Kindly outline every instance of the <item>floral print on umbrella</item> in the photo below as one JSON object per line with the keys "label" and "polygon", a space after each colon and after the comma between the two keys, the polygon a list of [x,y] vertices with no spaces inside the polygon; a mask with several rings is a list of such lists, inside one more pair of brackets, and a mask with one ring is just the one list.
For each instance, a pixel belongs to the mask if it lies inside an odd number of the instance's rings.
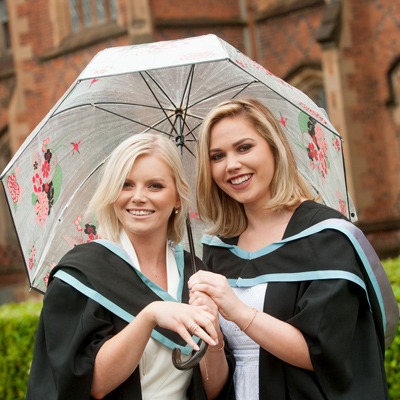
{"label": "floral print on umbrella", "polygon": [[7,187],[11,196],[14,207],[14,210],[16,213],[17,209],[17,205],[21,203],[23,192],[23,187],[19,185],[17,179],[19,172],[19,167],[17,167],[7,178]]}
{"label": "floral print on umbrella", "polygon": [[[302,142],[298,144],[308,153],[308,165],[313,170],[317,170],[321,180],[322,185],[324,185],[330,166],[328,142],[325,137],[325,133],[321,125],[316,122],[316,120],[303,112],[300,112],[299,117],[299,123],[302,134]],[[340,144],[334,147],[340,152]],[[336,137],[334,137],[332,141],[335,146],[335,141]]]}
{"label": "floral print on umbrella", "polygon": [[36,223],[42,227],[51,213],[52,208],[56,202],[60,193],[62,178],[62,171],[60,166],[58,163],[55,149],[50,148],[50,140],[48,138],[43,141],[42,145],[41,152],[33,148],[33,160],[32,165],[33,169],[32,184],[33,188],[32,195],[32,202],[36,216]]}
{"label": "floral print on umbrella", "polygon": [[75,236],[62,236],[70,246],[72,248],[77,245],[90,242],[94,240],[101,239],[97,232],[97,226],[98,224],[94,214],[91,221],[83,222],[82,217],[78,215],[74,223],[76,229],[79,233]]}

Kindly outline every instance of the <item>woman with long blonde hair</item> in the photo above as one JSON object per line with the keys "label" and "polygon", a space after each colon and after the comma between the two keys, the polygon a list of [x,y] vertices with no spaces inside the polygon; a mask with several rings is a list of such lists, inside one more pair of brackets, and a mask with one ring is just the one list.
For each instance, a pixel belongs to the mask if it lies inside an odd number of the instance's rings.
{"label": "woman with long blonde hair", "polygon": [[271,400],[298,399],[316,400],[331,399],[367,400],[388,399],[383,357],[385,348],[381,312],[373,284],[366,273],[367,265],[361,262],[360,246],[348,239],[357,229],[339,212],[316,202],[311,195],[307,183],[298,172],[290,147],[280,126],[273,115],[264,105],[253,99],[234,99],[221,104],[212,110],[204,120],[198,146],[197,206],[200,218],[211,225],[210,234],[203,238],[203,260],[212,272],[201,271],[190,277],[191,303],[199,304],[203,295],[212,299],[219,307],[221,328],[228,348],[232,348],[236,361],[234,380],[237,399],[250,400],[266,399]]}

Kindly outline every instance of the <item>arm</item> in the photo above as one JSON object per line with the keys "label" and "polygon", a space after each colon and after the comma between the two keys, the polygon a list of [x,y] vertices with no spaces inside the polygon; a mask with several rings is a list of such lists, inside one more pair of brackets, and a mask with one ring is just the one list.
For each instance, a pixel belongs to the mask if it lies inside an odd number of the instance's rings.
{"label": "arm", "polygon": [[224,276],[204,271],[200,271],[192,276],[189,281],[189,286],[194,291],[204,292],[211,297],[218,307],[219,311],[224,318],[237,324],[240,329],[245,329],[245,333],[267,351],[283,361],[300,368],[311,370],[313,369],[307,344],[301,331],[289,324],[271,316],[265,313],[258,312],[254,315],[253,309],[244,304],[235,294]]}
{"label": "arm", "polygon": [[157,325],[177,332],[191,346],[197,351],[198,347],[189,333],[188,328],[195,322],[204,329],[196,329],[196,335],[212,346],[216,344],[213,339],[217,339],[217,334],[213,325],[214,316],[201,308],[179,303],[161,301],[152,303],[143,309],[127,327],[104,343],[98,352],[95,360],[91,394],[95,398],[102,398],[121,384],[133,373],[137,366],[153,329]]}
{"label": "arm", "polygon": [[215,303],[207,294],[200,292],[191,292],[190,297],[189,304],[205,308],[208,311],[212,313],[215,318],[214,323],[214,327],[218,336],[218,341],[217,346],[209,347],[204,357],[200,363],[200,368],[204,387],[206,391],[208,399],[215,399],[223,389],[228,379],[229,371],[229,367],[226,358],[224,348],[225,345],[222,332],[221,332],[218,320],[218,309]]}

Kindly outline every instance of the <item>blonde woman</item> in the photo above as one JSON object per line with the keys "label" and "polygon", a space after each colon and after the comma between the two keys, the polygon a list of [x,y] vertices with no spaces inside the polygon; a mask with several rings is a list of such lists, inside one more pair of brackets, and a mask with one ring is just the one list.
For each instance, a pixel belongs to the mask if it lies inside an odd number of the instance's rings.
{"label": "blonde woman", "polygon": [[[89,212],[95,212],[99,223],[100,240],[77,246],[64,256],[51,275],[39,324],[27,394],[27,399],[149,399],[201,399],[226,397],[230,390],[229,369],[224,352],[212,352],[212,348],[220,346],[217,341],[217,311],[214,303],[208,300],[209,306],[198,307],[185,304],[190,299],[186,282],[191,272],[190,257],[179,244],[184,232],[184,224],[190,193],[184,174],[181,158],[174,143],[160,135],[142,134],[127,139],[116,148],[105,165],[104,174],[89,206]],[[210,364],[203,380],[199,366],[187,371],[177,370],[172,363],[172,348],[179,347],[185,355],[198,348],[195,337],[201,338],[210,345],[208,357],[220,371],[217,381]]]}
{"label": "blonde woman", "polygon": [[204,262],[212,272],[201,271],[190,277],[191,301],[202,295],[210,296],[219,307],[221,328],[227,345],[232,349],[236,360],[234,380],[237,399],[248,400],[264,399],[273,400],[294,399],[321,400],[325,399],[372,400],[388,398],[384,366],[384,337],[380,309],[373,289],[356,248],[342,230],[343,223],[349,232],[357,229],[337,211],[315,202],[310,193],[307,184],[298,172],[292,152],[279,124],[268,109],[254,99],[235,99],[221,104],[211,111],[204,121],[198,147],[197,205],[201,219],[212,224],[210,235],[203,238]]}

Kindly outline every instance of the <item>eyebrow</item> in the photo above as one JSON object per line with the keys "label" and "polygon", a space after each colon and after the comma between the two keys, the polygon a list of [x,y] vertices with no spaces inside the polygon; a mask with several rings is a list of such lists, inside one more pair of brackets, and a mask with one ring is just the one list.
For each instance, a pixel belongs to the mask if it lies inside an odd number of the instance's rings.
{"label": "eyebrow", "polygon": [[[255,140],[251,138],[247,137],[246,137],[237,141],[232,144],[232,147],[236,147],[246,141],[249,140],[254,142]],[[213,149],[211,149],[210,148],[209,153],[213,153],[221,151],[221,149],[217,148]]]}

